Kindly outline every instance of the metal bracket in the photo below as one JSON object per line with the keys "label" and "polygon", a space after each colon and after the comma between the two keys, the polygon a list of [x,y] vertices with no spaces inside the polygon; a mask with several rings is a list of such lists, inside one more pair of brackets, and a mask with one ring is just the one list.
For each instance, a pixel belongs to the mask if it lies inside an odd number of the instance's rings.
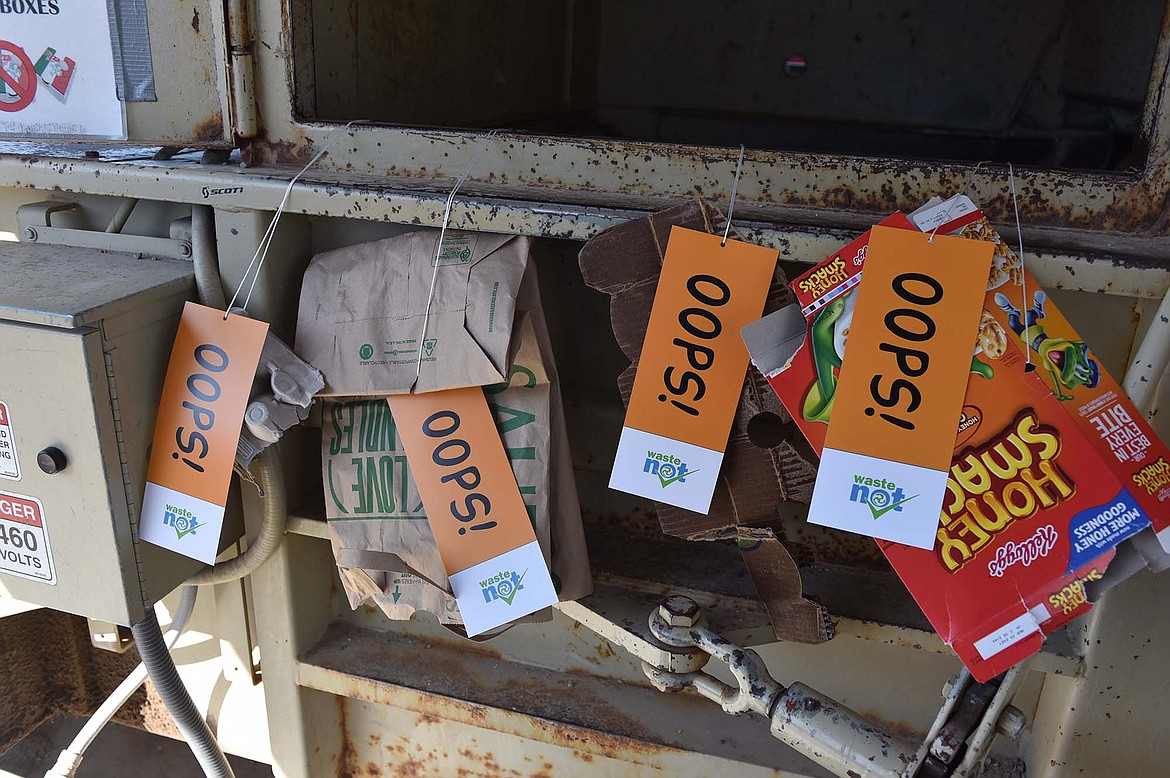
{"label": "metal bracket", "polygon": [[125,653],[134,642],[129,628],[108,622],[92,619],[86,619],[92,645],[97,648],[117,653]]}
{"label": "metal bracket", "polygon": [[192,255],[191,241],[124,234],[119,232],[88,230],[51,226],[52,214],[67,212],[80,212],[78,204],[58,201],[44,201],[20,206],[17,213],[18,234],[22,242],[51,244],[180,259],[190,259]]}
{"label": "metal bracket", "polygon": [[967,685],[968,675],[963,673],[944,691],[945,703],[925,742],[919,747],[886,732],[857,713],[799,682],[785,688],[770,676],[757,652],[739,647],[707,628],[699,604],[685,596],[667,597],[650,615],[647,623],[654,641],[678,651],[695,651],[724,663],[737,682],[734,687],[702,671],[678,669],[643,657],[643,671],[657,689],[668,693],[691,689],[717,703],[729,714],[755,713],[770,719],[772,736],[836,774],[853,778],[906,778],[928,776],[969,776],[982,762],[996,732],[1017,738],[1027,723],[1023,714],[1008,704],[1025,672],[1019,665],[992,683]]}

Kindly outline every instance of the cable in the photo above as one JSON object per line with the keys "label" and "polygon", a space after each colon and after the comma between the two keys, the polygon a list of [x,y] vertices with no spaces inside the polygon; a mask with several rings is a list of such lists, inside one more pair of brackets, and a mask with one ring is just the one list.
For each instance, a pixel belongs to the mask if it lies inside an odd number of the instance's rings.
{"label": "cable", "polygon": [[263,450],[252,463],[251,469],[263,494],[261,527],[256,538],[243,553],[234,558],[205,569],[193,576],[187,581],[187,585],[202,586],[223,583],[241,578],[257,570],[274,554],[282,541],[287,523],[287,501],[283,473],[277,448],[274,444]]}
{"label": "cable", "polygon": [[180,677],[164,639],[153,609],[148,609],[144,618],[131,627],[135,642],[149,676],[165,706],[208,778],[234,778],[234,774],[222,750],[190,696]]}
{"label": "cable", "polygon": [[[145,665],[140,663],[107,698],[98,708],[66,748],[61,753],[53,767],[47,772],[45,778],[71,778],[78,768],[85,752],[104,728],[128,700],[143,684],[148,676]],[[164,638],[168,649],[174,645],[185,628],[194,609],[198,592],[198,587],[186,586],[181,589],[180,601]]]}
{"label": "cable", "polygon": [[227,306],[220,277],[214,221],[214,212],[212,207],[207,205],[192,205],[191,228],[192,256],[198,294],[201,304],[222,310]]}

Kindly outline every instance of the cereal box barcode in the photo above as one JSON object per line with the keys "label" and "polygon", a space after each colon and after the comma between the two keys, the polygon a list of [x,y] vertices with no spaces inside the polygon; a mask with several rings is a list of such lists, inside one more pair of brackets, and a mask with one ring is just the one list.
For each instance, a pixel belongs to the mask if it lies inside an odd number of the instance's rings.
{"label": "cereal box barcode", "polygon": [[974,642],[975,647],[982,658],[986,660],[1018,642],[1039,629],[1035,617],[1030,613],[1026,613],[1009,622],[999,629]]}

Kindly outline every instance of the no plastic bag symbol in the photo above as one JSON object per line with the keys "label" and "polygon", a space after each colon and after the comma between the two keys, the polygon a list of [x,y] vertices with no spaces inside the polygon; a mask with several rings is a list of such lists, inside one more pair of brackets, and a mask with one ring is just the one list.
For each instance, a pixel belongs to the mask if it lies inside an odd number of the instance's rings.
{"label": "no plastic bag symbol", "polygon": [[17,112],[27,107],[32,101],[36,93],[37,79],[32,63],[22,48],[6,40],[0,40],[0,78],[3,82],[4,89],[0,89],[0,111],[9,112]]}

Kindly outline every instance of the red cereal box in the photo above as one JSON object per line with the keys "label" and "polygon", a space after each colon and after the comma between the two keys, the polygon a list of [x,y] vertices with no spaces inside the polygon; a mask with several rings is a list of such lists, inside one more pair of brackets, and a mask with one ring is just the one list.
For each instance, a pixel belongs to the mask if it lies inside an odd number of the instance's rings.
{"label": "red cereal box", "polygon": [[[1112,559],[1116,545],[1150,524],[1128,487],[1135,482],[1116,476],[1105,464],[1095,442],[1049,388],[1039,370],[1028,371],[1022,343],[992,310],[1001,281],[1001,262],[992,272],[962,411],[955,430],[955,449],[935,546],[931,551],[878,540],[879,545],[938,633],[979,680],[988,680],[1041,648],[1044,635],[1088,609],[1083,583],[1100,577]],[[868,242],[868,232],[791,283],[799,302],[744,328],[743,334],[754,363],[763,373],[815,450],[823,447]],[[873,505],[898,503],[898,494],[881,492],[883,485],[856,483],[849,500]],[[904,229],[916,229],[902,214],[894,214],[881,224]]]}

